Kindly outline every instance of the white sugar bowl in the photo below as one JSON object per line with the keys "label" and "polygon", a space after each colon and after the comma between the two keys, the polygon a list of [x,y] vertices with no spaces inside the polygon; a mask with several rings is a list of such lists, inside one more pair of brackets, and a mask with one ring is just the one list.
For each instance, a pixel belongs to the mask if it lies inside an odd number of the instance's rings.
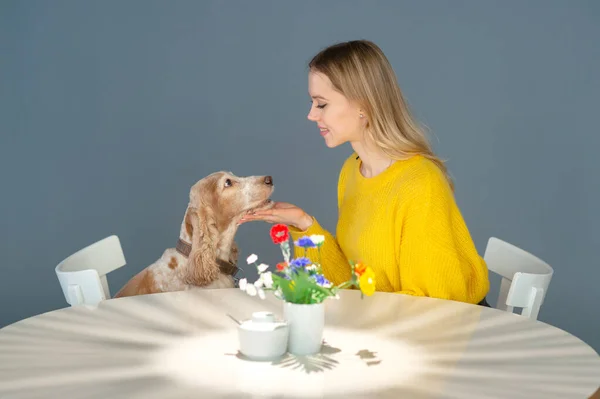
{"label": "white sugar bowl", "polygon": [[261,311],[263,312],[254,312],[251,319],[241,322],[238,327],[239,343],[239,350],[243,355],[252,360],[272,360],[282,356],[287,352],[288,334],[289,329],[286,321],[276,321],[273,312]]}

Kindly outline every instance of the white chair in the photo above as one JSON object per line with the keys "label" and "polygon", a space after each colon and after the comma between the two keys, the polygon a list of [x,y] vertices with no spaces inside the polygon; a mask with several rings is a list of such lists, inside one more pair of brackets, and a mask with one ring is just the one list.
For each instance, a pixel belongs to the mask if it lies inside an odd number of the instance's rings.
{"label": "white chair", "polygon": [[119,239],[116,235],[112,235],[88,246],[69,256],[56,266],[55,271],[61,286],[65,299],[70,306],[85,305],[95,305],[104,300],[111,298],[106,274],[126,264],[124,254]]}
{"label": "white chair", "polygon": [[523,309],[520,315],[536,320],[553,275],[553,268],[545,262],[533,255],[511,244],[494,237],[490,237],[483,257],[489,270],[503,277],[497,302],[495,307],[512,313],[515,306]]}

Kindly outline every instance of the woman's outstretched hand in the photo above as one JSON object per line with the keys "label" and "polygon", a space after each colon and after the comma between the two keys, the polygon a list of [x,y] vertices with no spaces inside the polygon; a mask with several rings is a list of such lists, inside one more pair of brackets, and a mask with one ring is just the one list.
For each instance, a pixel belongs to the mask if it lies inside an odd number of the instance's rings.
{"label": "woman's outstretched hand", "polygon": [[239,224],[251,221],[259,220],[271,223],[279,223],[293,226],[302,231],[308,229],[312,224],[313,218],[300,208],[292,204],[284,202],[276,202],[270,209],[258,210],[253,213],[245,215],[240,221]]}

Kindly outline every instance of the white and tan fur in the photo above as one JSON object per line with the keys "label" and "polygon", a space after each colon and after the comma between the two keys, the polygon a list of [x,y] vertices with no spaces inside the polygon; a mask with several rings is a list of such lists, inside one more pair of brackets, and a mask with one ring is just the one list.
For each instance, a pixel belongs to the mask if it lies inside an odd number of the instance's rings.
{"label": "white and tan fur", "polygon": [[205,177],[191,187],[189,201],[181,226],[179,238],[185,242],[191,244],[191,251],[188,258],[174,248],[168,248],[157,261],[143,270],[131,279],[114,297],[121,297],[154,293],[186,290],[194,287],[213,288],[229,288],[234,287],[233,277],[222,273],[218,264],[218,259],[237,265],[237,246],[234,240],[240,218],[254,209],[271,207],[272,203],[269,199],[274,190],[271,176],[259,176],[239,177],[229,172],[220,171]]}

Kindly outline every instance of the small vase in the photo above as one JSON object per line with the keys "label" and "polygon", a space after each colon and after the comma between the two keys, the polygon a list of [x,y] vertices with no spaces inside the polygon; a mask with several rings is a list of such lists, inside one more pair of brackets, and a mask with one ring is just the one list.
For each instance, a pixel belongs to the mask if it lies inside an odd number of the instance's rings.
{"label": "small vase", "polygon": [[312,304],[297,304],[284,302],[284,318],[288,321],[289,327],[288,350],[291,354],[300,356],[311,355],[320,352],[322,346],[323,334],[325,320],[324,303]]}

